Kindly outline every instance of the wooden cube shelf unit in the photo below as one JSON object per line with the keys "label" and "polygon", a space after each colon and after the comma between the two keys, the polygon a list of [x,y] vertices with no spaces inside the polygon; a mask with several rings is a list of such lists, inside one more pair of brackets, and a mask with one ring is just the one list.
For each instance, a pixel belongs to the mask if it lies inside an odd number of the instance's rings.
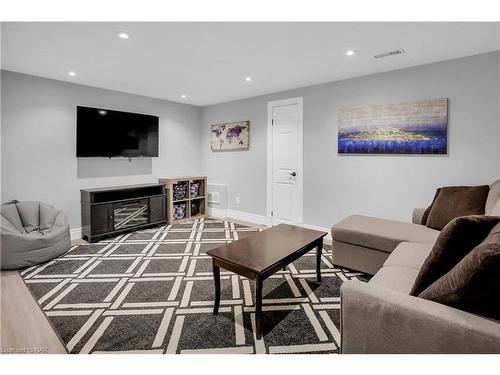
{"label": "wooden cube shelf unit", "polygon": [[169,224],[206,217],[208,211],[207,206],[208,202],[207,191],[207,177],[178,177],[176,178],[161,178],[157,181],[165,186],[167,193],[167,219]]}

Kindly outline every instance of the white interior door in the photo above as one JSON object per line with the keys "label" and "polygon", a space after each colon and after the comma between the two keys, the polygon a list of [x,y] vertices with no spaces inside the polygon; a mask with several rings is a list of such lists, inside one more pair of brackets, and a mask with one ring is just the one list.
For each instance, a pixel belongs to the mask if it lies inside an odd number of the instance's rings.
{"label": "white interior door", "polygon": [[271,202],[270,213],[274,222],[302,222],[302,102],[301,98],[287,100],[268,103],[271,120],[271,148],[270,152],[271,166],[271,188],[267,194],[271,193]]}

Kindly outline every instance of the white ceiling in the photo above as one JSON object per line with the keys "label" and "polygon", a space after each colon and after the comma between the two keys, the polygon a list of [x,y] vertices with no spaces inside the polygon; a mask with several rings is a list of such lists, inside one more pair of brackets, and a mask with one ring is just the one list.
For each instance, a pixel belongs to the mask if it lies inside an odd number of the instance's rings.
{"label": "white ceiling", "polygon": [[[2,68],[8,70],[192,104],[201,106],[316,84],[456,58],[500,49],[498,23],[226,23],[2,23]],[[397,48],[405,49],[406,54],[376,61],[372,55]],[[124,41],[116,36],[121,31],[129,32],[130,38]],[[350,58],[344,54],[350,48],[359,52]],[[68,71],[76,71],[76,77],[69,77]],[[253,79],[249,84],[244,80],[247,75]]]}

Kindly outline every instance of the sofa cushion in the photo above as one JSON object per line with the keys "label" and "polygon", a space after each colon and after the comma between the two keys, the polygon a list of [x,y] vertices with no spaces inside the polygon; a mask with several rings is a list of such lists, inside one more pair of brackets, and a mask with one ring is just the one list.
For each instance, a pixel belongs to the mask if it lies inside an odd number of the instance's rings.
{"label": "sofa cushion", "polygon": [[334,240],[374,249],[390,253],[402,242],[412,242],[433,244],[440,232],[421,225],[360,215],[352,215],[339,222],[332,227],[332,236]]}
{"label": "sofa cushion", "polygon": [[460,262],[472,249],[483,241],[488,235],[494,226],[499,223],[500,218],[493,216],[469,216],[458,218],[449,223],[443,230],[438,237],[429,255],[422,266],[411,292],[411,295],[417,296],[430,285],[448,272]]}
{"label": "sofa cushion", "polygon": [[485,211],[485,206],[489,190],[489,185],[482,185],[480,186],[450,186],[441,188],[438,195],[433,204],[427,219],[426,226],[438,230],[442,230],[449,222],[458,217],[472,215],[483,215]]}
{"label": "sofa cushion", "polygon": [[333,264],[337,266],[363,272],[372,275],[376,274],[383,266],[383,265],[390,253],[356,245],[333,240],[332,245],[333,250],[332,259]]}
{"label": "sofa cushion", "polygon": [[433,248],[431,244],[422,244],[406,242],[403,242],[398,245],[384,263],[384,267],[387,266],[406,267],[414,269],[418,271]]}
{"label": "sofa cushion", "polygon": [[500,224],[497,224],[490,234],[484,241],[469,252],[454,268],[432,284],[417,296],[470,312],[500,320]]}
{"label": "sofa cushion", "polygon": [[425,210],[422,216],[420,224],[425,225],[427,224],[428,217],[431,210],[441,190],[441,188],[437,188],[436,192],[431,203]]}
{"label": "sofa cushion", "polygon": [[385,266],[377,272],[372,278],[369,283],[387,288],[396,291],[403,292],[401,293],[409,294],[416,277],[419,271],[412,268],[395,266]]}

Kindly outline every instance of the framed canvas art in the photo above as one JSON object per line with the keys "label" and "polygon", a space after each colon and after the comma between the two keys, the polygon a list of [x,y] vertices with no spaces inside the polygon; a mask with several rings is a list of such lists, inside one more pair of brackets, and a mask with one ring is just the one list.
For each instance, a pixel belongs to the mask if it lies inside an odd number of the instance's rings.
{"label": "framed canvas art", "polygon": [[385,105],[379,105],[357,108],[341,109],[337,110],[338,124],[338,154],[447,154],[447,129],[448,99],[441,98],[429,100]]}
{"label": "framed canvas art", "polygon": [[237,150],[249,149],[249,130],[250,121],[240,121],[238,122],[234,122],[211,125],[211,147],[212,151]]}

